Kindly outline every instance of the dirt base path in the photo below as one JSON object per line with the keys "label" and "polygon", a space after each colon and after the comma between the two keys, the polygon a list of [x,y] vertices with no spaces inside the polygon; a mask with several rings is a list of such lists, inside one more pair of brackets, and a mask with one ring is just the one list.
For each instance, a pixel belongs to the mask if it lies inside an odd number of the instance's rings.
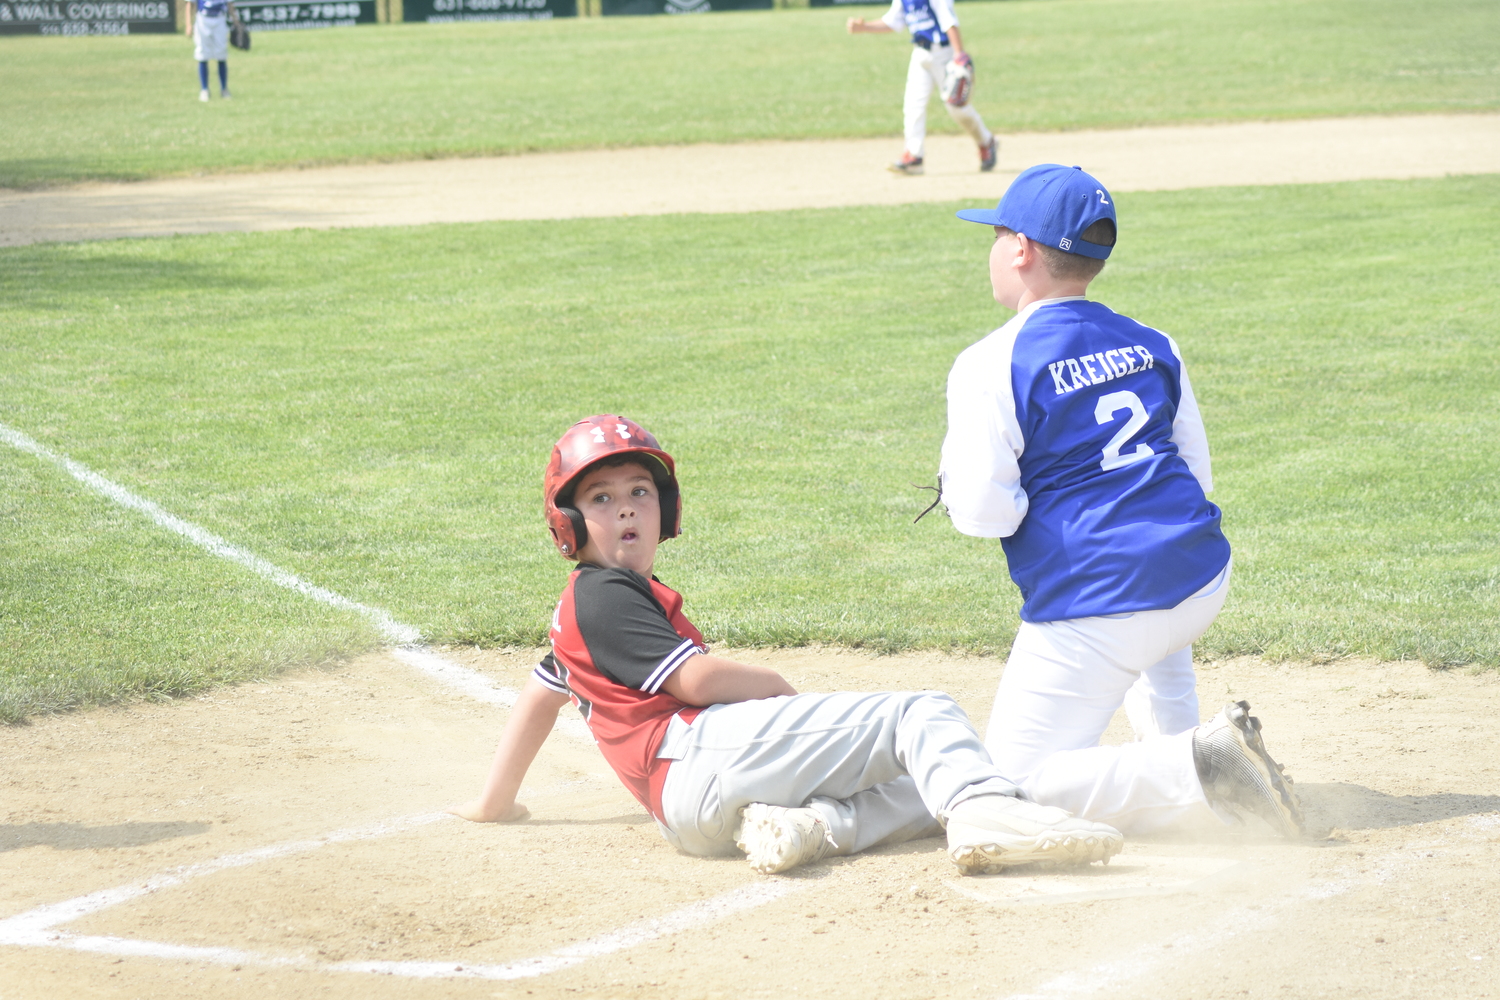
{"label": "dirt base path", "polygon": [[929,142],[925,177],[897,177],[882,168],[899,153],[899,139],[781,142],[608,150],[368,165],[187,178],[127,184],[95,184],[38,192],[0,191],[0,245],[174,234],[699,212],[719,213],[972,199],[996,200],[1016,171],[1040,162],[1082,163],[1118,191],[1405,178],[1500,172],[1500,115],[1491,113],[1254,123],[1002,136],[1000,167],[994,174],[978,174],[976,152],[966,138],[936,135]]}
{"label": "dirt base path", "polygon": [[[960,879],[936,839],[822,864],[782,877],[755,876],[742,861],[692,859],[673,852],[572,723],[545,746],[523,792],[533,817],[512,826],[466,824],[436,811],[476,790],[505,714],[453,694],[383,654],[340,669],[310,672],[175,703],[71,714],[0,732],[0,992],[8,1000],[69,996],[246,998],[683,997],[982,998],[1477,997],[1500,993],[1500,763],[1493,752],[1493,719],[1500,715],[1500,677],[1430,672],[1413,664],[1269,665],[1250,659],[1203,666],[1199,690],[1206,710],[1245,696],[1264,720],[1268,743],[1297,781],[1315,836],[1287,844],[1246,829],[1175,841],[1134,839],[1108,868]],[[878,658],[833,650],[738,653],[777,666],[804,690],[940,687],[953,691],[982,727],[999,662],[917,655]],[[528,654],[449,652],[502,684],[520,686],[533,659]]]}

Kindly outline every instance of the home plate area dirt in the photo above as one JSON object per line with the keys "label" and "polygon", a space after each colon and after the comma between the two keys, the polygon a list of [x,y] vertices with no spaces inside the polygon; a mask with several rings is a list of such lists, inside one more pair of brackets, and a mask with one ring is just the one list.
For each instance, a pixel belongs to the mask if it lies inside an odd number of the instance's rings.
{"label": "home plate area dirt", "polygon": [[[851,997],[1477,997],[1499,993],[1500,784],[1493,746],[1500,682],[1493,673],[1435,672],[1407,663],[1272,664],[1246,659],[1199,665],[1203,713],[1245,697],[1264,721],[1268,745],[1296,780],[1313,829],[1305,842],[1281,843],[1260,827],[1207,831],[1182,839],[1133,839],[1111,866],[962,879],[935,838],[766,878],[739,861],[694,859],[673,852],[575,726],[553,732],[522,790],[532,818],[513,825],[469,825],[440,811],[477,790],[506,712],[451,694],[386,654],[180,702],[55,716],[0,732],[0,997]],[[732,653],[782,670],[801,690],[939,688],[953,692],[982,728],[1001,662],[926,654],[885,657],[817,649]],[[444,655],[519,688],[536,653],[451,650]],[[1105,741],[1130,738],[1120,721]]]}

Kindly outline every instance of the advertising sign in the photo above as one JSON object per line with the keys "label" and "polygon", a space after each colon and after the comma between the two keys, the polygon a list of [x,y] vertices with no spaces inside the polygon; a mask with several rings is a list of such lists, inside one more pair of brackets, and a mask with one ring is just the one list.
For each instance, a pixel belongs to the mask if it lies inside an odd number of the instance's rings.
{"label": "advertising sign", "polygon": [[287,0],[234,0],[235,9],[252,32],[283,30],[300,30],[339,27],[376,23],[376,0],[330,0],[326,2],[291,2]]}
{"label": "advertising sign", "polygon": [[604,16],[670,14],[692,14],[734,10],[773,10],[773,0],[602,0],[601,12]]}
{"label": "advertising sign", "polygon": [[559,17],[577,17],[577,0],[404,0],[403,19],[408,22],[444,23],[466,21],[546,20]]}
{"label": "advertising sign", "polygon": [[0,0],[0,34],[32,34],[78,36],[174,32],[176,28],[174,0],[140,0],[136,2],[116,2],[112,0]]}

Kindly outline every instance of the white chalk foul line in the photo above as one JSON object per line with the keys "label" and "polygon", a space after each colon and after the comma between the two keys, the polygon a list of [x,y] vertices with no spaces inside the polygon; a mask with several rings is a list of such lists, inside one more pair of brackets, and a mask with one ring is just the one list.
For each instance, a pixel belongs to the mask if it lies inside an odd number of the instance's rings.
{"label": "white chalk foul line", "polygon": [[[353,612],[371,622],[387,640],[398,645],[392,652],[398,659],[460,693],[487,704],[512,707],[518,691],[496,685],[483,674],[441,658],[424,647],[417,646],[422,637],[419,629],[395,620],[388,612],[350,599],[312,583],[211,532],[166,511],[157,504],[108,479],[80,463],[45,446],[21,432],[0,423],[0,440],[57,466],[91,490],[121,506],[140,512],[155,524],[186,539],[210,553],[237,564],[275,584],[335,608]],[[560,724],[572,735],[579,735],[579,729],[587,730],[580,721],[572,725]]]}
{"label": "white chalk foul line", "polygon": [[[391,655],[417,670],[432,677],[456,692],[481,702],[508,708],[512,708],[519,693],[516,689],[495,685],[484,675],[439,656],[424,647],[404,646],[390,649]],[[554,729],[586,742],[593,742],[593,735],[581,718],[562,717],[554,724]]]}
{"label": "white chalk foul line", "polygon": [[284,588],[298,592],[327,605],[359,614],[372,622],[389,641],[400,644],[417,643],[422,637],[416,628],[395,621],[388,613],[352,600],[313,584],[222,538],[199,526],[172,515],[155,503],[98,474],[81,463],[55,452],[26,435],[0,423],[0,439],[16,448],[56,465],[88,488],[120,505],[140,512],[158,525],[183,537],[217,556],[238,564]]}

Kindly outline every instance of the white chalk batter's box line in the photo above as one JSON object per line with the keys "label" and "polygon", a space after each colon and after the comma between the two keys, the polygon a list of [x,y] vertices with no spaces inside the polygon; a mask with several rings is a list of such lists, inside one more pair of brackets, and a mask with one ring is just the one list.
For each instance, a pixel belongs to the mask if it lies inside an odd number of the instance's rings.
{"label": "white chalk batter's box line", "polygon": [[536,957],[500,964],[474,964],[461,961],[369,961],[319,962],[302,956],[274,956],[227,947],[188,946],[133,938],[73,934],[57,929],[69,922],[204,876],[340,844],[370,840],[456,819],[445,813],[429,813],[326,834],[322,837],[273,845],[163,872],[143,881],[36,908],[0,921],[0,945],[61,948],[115,956],[181,960],[221,965],[291,968],[313,971],[380,974],[419,978],[472,978],[492,980],[513,980],[540,976],[717,921],[789,895],[808,883],[786,879],[759,882],[689,905],[658,918],[643,920]]}

